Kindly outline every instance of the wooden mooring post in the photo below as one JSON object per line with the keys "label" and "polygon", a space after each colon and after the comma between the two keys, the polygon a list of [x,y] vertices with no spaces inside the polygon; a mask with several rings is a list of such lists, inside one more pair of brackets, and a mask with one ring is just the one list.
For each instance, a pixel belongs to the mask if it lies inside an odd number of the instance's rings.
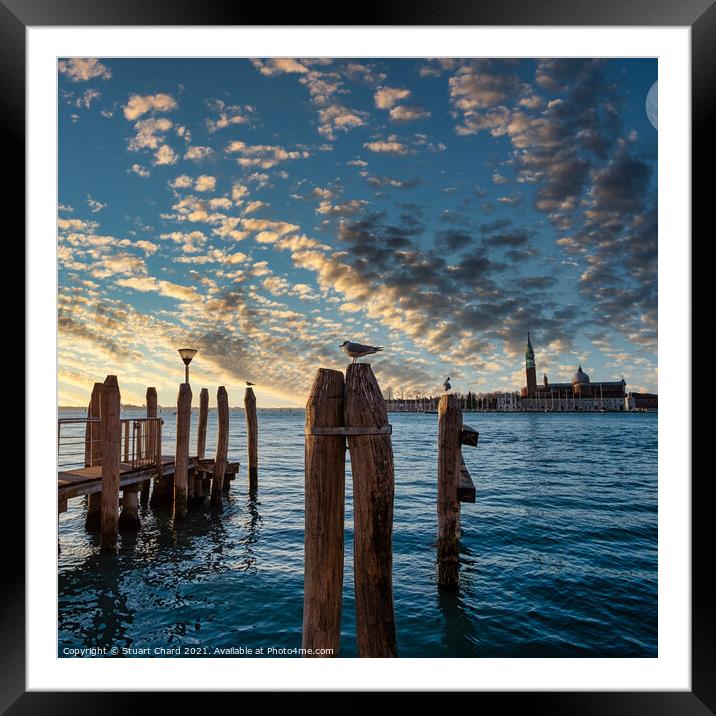
{"label": "wooden mooring post", "polygon": [[[351,429],[348,438],[352,472],[354,509],[354,560],[357,650],[360,657],[397,657],[397,648],[392,589],[392,535],[394,488],[394,468],[391,435],[383,430],[389,425],[385,402],[377,381],[368,363],[348,365],[346,376],[345,425]],[[357,428],[365,429],[367,434],[354,434]]]}
{"label": "wooden mooring post", "polygon": [[458,395],[446,394],[441,397],[438,409],[438,486],[437,503],[438,525],[437,554],[437,578],[439,586],[447,588],[456,588],[459,584],[459,545],[461,533],[461,502],[474,503],[476,492],[475,487],[462,455],[462,445],[477,447],[479,434],[475,429],[463,424],[462,412]]}
{"label": "wooden mooring post", "polygon": [[245,391],[244,401],[246,420],[248,459],[249,491],[254,492],[258,487],[258,427],[256,407],[256,400],[252,387],[247,387]]}
{"label": "wooden mooring post", "polygon": [[228,396],[225,386],[220,386],[217,391],[218,432],[216,456],[213,468],[213,474],[211,490],[210,504],[216,508],[223,508],[223,484],[227,463],[229,431],[229,411]]}
{"label": "wooden mooring post", "polygon": [[[202,388],[200,392],[199,403],[199,409],[197,435],[197,458],[200,460],[205,457],[206,445],[206,438],[208,418],[209,393],[207,388]],[[197,468],[195,472],[194,481],[194,495],[197,499],[205,497],[205,484],[207,480],[207,474],[205,470],[200,470]]]}
{"label": "wooden mooring post", "polygon": [[[88,467],[100,464],[101,458],[101,423],[88,421],[85,430],[85,466]],[[101,519],[101,493],[97,492],[87,496],[87,510],[85,522],[85,528],[91,532],[99,531]],[[103,383],[96,382],[93,387],[87,413],[88,419],[101,419],[101,396]]]}
{"label": "wooden mooring post", "polygon": [[[155,387],[148,387],[146,391],[146,418],[156,418],[158,406],[157,392]],[[158,427],[156,423],[151,423],[148,425],[147,446],[147,457],[157,455]],[[150,492],[151,480],[147,480],[142,485],[140,499],[141,503],[146,505],[149,500]],[[161,455],[161,446],[158,453]]]}
{"label": "wooden mooring post", "polygon": [[139,494],[142,489],[142,484],[127,485],[122,491],[122,508],[119,515],[118,528],[120,532],[131,532],[140,530],[139,505]]}
{"label": "wooden mooring post", "polygon": [[344,434],[326,435],[315,435],[311,432],[317,428],[341,428],[344,423],[344,401],[345,381],[342,371],[319,369],[313,384],[306,408],[305,469],[305,553],[303,629],[302,646],[306,649],[332,649],[330,656],[339,656],[344,560],[345,448]]}
{"label": "wooden mooring post", "polygon": [[[157,471],[149,503],[151,507],[172,506],[174,498],[174,474],[163,475],[161,454],[162,446],[162,433],[161,424],[157,424],[157,438],[156,453]],[[153,403],[156,416],[156,392],[154,388],[147,388],[147,415],[149,418],[150,399]],[[150,391],[153,391],[153,395],[150,395]]]}
{"label": "wooden mooring post", "polygon": [[461,446],[462,416],[458,395],[442,395],[438,408],[438,491],[437,504],[438,526],[437,555],[437,571],[438,583],[442,586],[458,586],[459,568],[460,506],[458,491],[461,462]]}
{"label": "wooden mooring post", "polygon": [[175,461],[174,490],[174,520],[180,520],[185,518],[187,510],[189,448],[191,413],[192,392],[189,383],[181,383],[179,390],[177,400],[176,444]]}
{"label": "wooden mooring post", "polygon": [[101,519],[101,551],[115,551],[117,543],[119,496],[120,462],[121,432],[120,415],[120,393],[116,375],[107,375],[101,393],[101,444],[102,466]]}

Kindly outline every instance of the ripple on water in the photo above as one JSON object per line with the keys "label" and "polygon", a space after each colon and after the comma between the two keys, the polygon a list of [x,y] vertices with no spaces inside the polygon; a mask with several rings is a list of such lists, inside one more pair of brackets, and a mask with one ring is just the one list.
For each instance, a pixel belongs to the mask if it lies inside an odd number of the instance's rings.
{"label": "ripple on water", "polygon": [[[476,414],[465,419],[480,431],[480,446],[463,452],[477,488],[477,503],[462,505],[461,584],[459,592],[438,591],[435,580],[436,488],[436,415],[391,415],[396,473],[394,521],[394,598],[400,655],[405,656],[608,656],[655,657],[657,653],[657,417],[653,415],[597,414]],[[141,507],[142,530],[135,536],[121,537],[117,556],[100,555],[97,537],[84,531],[84,498],[73,500],[59,521],[62,552],[59,558],[59,648],[105,646],[300,647],[303,591],[303,412],[260,412],[260,490],[256,501],[247,494],[244,465],[232,488],[223,516],[214,515],[207,506],[193,509],[185,522],[175,528],[168,512]],[[352,552],[352,479],[349,464],[346,475],[346,545],[341,650],[343,656],[356,656]],[[246,436],[242,412],[233,412],[229,459],[245,461]],[[165,444],[173,445],[173,416],[165,416]],[[208,445],[215,444],[216,412],[210,411]]]}

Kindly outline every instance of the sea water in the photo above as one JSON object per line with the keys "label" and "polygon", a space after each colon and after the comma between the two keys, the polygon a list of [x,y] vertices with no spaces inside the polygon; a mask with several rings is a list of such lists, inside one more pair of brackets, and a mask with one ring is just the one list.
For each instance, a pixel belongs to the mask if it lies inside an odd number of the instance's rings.
{"label": "sea water", "polygon": [[[624,413],[465,413],[464,420],[480,432],[479,447],[462,449],[477,490],[476,504],[462,504],[459,591],[440,590],[435,580],[437,415],[389,413],[395,462],[395,496],[393,538],[393,586],[399,655],[407,657],[657,657],[657,415]],[[136,535],[120,535],[117,555],[100,554],[98,536],[84,531],[86,497],[73,499],[59,519],[58,591],[58,656],[255,656],[292,655],[301,645],[303,593],[304,419],[303,410],[259,410],[259,490],[255,499],[248,493],[244,412],[232,409],[229,458],[242,463],[221,515],[213,514],[207,505],[191,508],[187,520],[174,525],[169,511],[140,507],[141,529]],[[349,460],[346,475],[346,531],[341,656],[355,656],[352,487]],[[164,454],[173,453],[176,416],[164,411]],[[213,456],[216,442],[216,410],[209,411],[207,456]],[[192,454],[195,448],[197,412],[192,415]],[[82,412],[61,411],[61,417],[84,417]],[[142,411],[126,411],[122,417],[142,417]]]}

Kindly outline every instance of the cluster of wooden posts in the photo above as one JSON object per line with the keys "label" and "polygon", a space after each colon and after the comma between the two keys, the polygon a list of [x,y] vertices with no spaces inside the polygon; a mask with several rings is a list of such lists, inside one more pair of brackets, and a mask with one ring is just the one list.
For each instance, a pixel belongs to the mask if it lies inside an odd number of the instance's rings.
{"label": "cluster of wooden posts", "polygon": [[[85,467],[101,466],[101,489],[90,481],[80,483],[76,493],[88,495],[87,530],[100,530],[102,551],[116,550],[118,531],[135,531],[140,528],[139,503],[148,503],[153,507],[172,507],[175,521],[186,518],[188,504],[209,497],[211,508],[222,511],[224,495],[229,491],[230,481],[238,473],[239,463],[228,463],[229,419],[228,393],[223,385],[217,389],[218,430],[215,458],[206,458],[206,437],[208,417],[209,393],[205,387],[200,391],[196,455],[192,456],[189,450],[192,407],[192,392],[189,383],[180,384],[178,393],[176,415],[176,443],[174,456],[162,456],[162,420],[157,417],[157,393],[153,386],[146,391],[146,420],[120,420],[120,392],[117,377],[109,374],[103,383],[95,383],[88,410],[85,438]],[[245,394],[245,400],[249,464],[249,491],[255,491],[258,486],[258,426],[255,395],[249,386]],[[129,423],[135,422],[135,430],[130,440]],[[150,498],[150,484],[154,482]]]}
{"label": "cluster of wooden posts", "polygon": [[[351,364],[345,372],[319,368],[307,402],[305,426],[305,572],[302,646],[307,656],[339,655],[344,565],[345,451],[349,449],[352,473],[354,524],[354,568],[357,652],[360,657],[397,657],[397,647],[392,584],[392,548],[394,469],[391,433],[385,401],[370,364]],[[97,483],[83,494],[88,494],[87,528],[100,530],[102,550],[116,550],[118,531],[139,530],[139,502],[172,507],[175,520],[185,519],[189,502],[209,497],[211,506],[221,511],[230,476],[238,471],[238,463],[228,463],[229,410],[227,390],[222,386],[217,390],[218,434],[215,459],[205,458],[209,395],[205,387],[200,392],[196,456],[189,455],[192,392],[189,383],[180,384],[176,414],[176,448],[173,456],[162,456],[162,420],[157,417],[157,393],[152,386],[146,390],[146,426],[134,434],[130,451],[129,421],[120,421],[120,393],[116,376],[109,375],[103,383],[96,383],[90,400],[85,441],[85,466],[101,465],[101,491]],[[459,583],[460,502],[475,502],[475,488],[462,456],[462,445],[477,446],[478,432],[463,423],[459,397],[448,393],[439,400],[438,413],[437,498],[437,580],[440,587],[455,588]],[[255,395],[249,386],[245,394],[250,492],[258,489],[258,430]],[[119,512],[119,492],[123,503]]]}
{"label": "cluster of wooden posts", "polygon": [[[354,521],[354,569],[357,653],[362,657],[397,657],[397,647],[392,584],[392,539],[394,484],[394,467],[390,426],[385,401],[369,363],[348,365],[345,377],[339,370],[318,369],[306,407],[305,438],[305,527],[304,600],[302,646],[305,656],[339,655],[344,565],[345,460],[346,440],[351,459]],[[462,413],[457,395],[444,395],[439,404],[437,579],[442,587],[458,586],[460,522],[460,501],[475,502],[475,489],[462,457],[462,444],[477,445],[478,432],[462,424]]]}

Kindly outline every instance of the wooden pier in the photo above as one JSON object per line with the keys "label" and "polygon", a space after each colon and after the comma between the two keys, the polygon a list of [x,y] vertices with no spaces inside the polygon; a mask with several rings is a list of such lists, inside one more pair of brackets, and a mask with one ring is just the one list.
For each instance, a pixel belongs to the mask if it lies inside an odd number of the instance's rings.
{"label": "wooden pier", "polygon": [[[102,470],[101,465],[58,471],[58,513],[67,511],[67,501],[73,498],[102,492]],[[171,455],[162,455],[161,460],[161,474],[158,470],[156,464],[149,467],[134,467],[130,463],[120,462],[120,491],[128,486],[136,484],[143,484],[155,478],[160,474],[164,476],[173,476],[175,468],[175,457]],[[213,477],[214,459],[190,457],[188,463],[189,472],[197,471],[206,473],[209,478]],[[239,471],[240,462],[231,462],[226,464],[225,476],[229,475],[232,480]]]}
{"label": "wooden pier", "polygon": [[[200,414],[198,438],[198,455],[189,455],[189,435],[191,416],[191,388],[186,382],[180,386],[177,404],[177,443],[174,455],[163,454],[162,435],[163,418],[157,417],[156,389],[147,388],[147,418],[121,418],[119,385],[115,376],[109,375],[103,383],[95,383],[86,418],[58,419],[58,514],[67,511],[69,500],[84,495],[88,497],[85,525],[89,531],[100,531],[102,551],[115,551],[118,532],[135,531],[140,528],[138,505],[140,497],[144,505],[148,500],[153,507],[172,506],[177,522],[185,517],[189,504],[212,494],[212,508],[221,508],[224,494],[239,471],[240,463],[227,461],[229,429],[228,395],[222,385],[217,392],[219,415],[216,458],[205,457],[208,398],[208,391],[203,389],[200,396]],[[151,482],[155,485],[149,500]]]}

